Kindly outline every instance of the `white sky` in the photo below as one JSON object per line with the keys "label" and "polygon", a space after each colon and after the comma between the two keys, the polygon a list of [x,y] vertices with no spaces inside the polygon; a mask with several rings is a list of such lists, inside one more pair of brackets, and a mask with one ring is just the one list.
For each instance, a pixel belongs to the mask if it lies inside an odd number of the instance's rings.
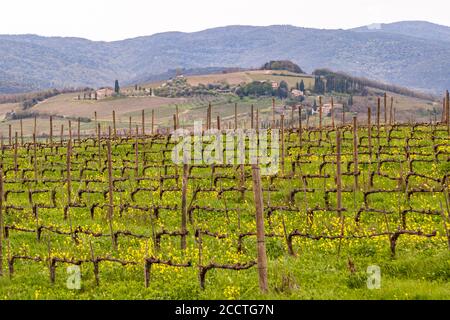
{"label": "white sky", "polygon": [[41,0],[1,0],[0,5],[0,34],[19,34],[30,33],[48,36],[74,36],[97,40],[111,41],[169,31],[177,31],[192,32],[214,27],[229,25],[255,25],[262,26],[276,24],[288,24],[305,27],[324,28],[350,28],[375,23],[386,23],[405,20],[422,20],[450,26],[450,1],[444,0],[283,0],[225,0],[219,1],[205,0]]}

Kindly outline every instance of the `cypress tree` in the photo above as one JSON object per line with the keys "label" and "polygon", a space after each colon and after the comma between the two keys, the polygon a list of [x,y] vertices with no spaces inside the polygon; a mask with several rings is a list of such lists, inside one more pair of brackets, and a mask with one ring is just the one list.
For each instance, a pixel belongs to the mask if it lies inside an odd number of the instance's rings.
{"label": "cypress tree", "polygon": [[115,88],[114,90],[116,94],[119,94],[120,93],[120,89],[119,82],[118,80],[115,80]]}
{"label": "cypress tree", "polygon": [[302,79],[299,86],[299,90],[303,92],[305,91],[305,85],[303,80]]}

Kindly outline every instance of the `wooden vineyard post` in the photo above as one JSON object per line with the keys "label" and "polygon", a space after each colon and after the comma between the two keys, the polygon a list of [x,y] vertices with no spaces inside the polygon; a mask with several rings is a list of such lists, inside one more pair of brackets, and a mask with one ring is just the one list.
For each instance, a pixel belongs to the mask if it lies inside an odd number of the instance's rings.
{"label": "wooden vineyard post", "polygon": [[47,246],[47,250],[48,254],[47,255],[47,259],[49,270],[50,280],[51,284],[54,284],[55,280],[55,271],[56,267],[55,266],[55,262],[53,258],[52,257],[52,253],[50,240],[48,240]]}
{"label": "wooden vineyard post", "polygon": [[372,132],[371,115],[371,109],[372,108],[368,107],[368,122],[367,120],[368,128],[368,150],[370,159],[372,159]]}
{"label": "wooden vineyard post", "polygon": [[71,152],[72,152],[71,148],[72,144],[71,145],[71,140],[68,141],[67,152],[67,161],[66,165],[67,171],[67,187],[68,203],[68,207],[70,207],[71,201]]}
{"label": "wooden vineyard post", "polygon": [[359,172],[358,151],[358,133],[357,118],[355,115],[353,118],[353,152],[354,172],[354,190],[356,191],[358,188],[358,178]]}
{"label": "wooden vineyard post", "polygon": [[208,130],[209,130],[210,126],[209,122],[210,118],[210,103],[207,108],[206,119],[206,124],[205,129]]}
{"label": "wooden vineyard post", "polygon": [[209,110],[208,117],[209,117],[208,121],[209,125],[209,129],[212,129],[213,125],[212,124],[212,106],[210,102],[209,104]]}
{"label": "wooden vineyard post", "polygon": [[20,121],[20,130],[21,142],[21,146],[25,145],[24,144],[23,128],[23,122],[21,118]]}
{"label": "wooden vineyard post", "polygon": [[[39,230],[39,217],[38,208],[37,206],[33,206],[32,209],[35,220],[36,231],[36,235],[37,241],[40,241],[41,236]],[[64,209],[64,219],[66,219],[66,212]]]}
{"label": "wooden vineyard post", "polygon": [[72,129],[71,120],[69,120],[68,123],[68,128],[69,140],[71,143],[72,137]]}
{"label": "wooden vineyard post", "polygon": [[116,122],[116,117],[115,110],[112,111],[113,123],[113,139],[116,139],[117,137]]}
{"label": "wooden vineyard post", "polygon": [[173,114],[173,130],[176,131],[177,129],[177,123],[176,114]]}
{"label": "wooden vineyard post", "polygon": [[259,109],[257,109],[256,112],[256,132],[259,133],[259,126],[260,128],[259,119]]}
{"label": "wooden vineyard post", "polygon": [[136,179],[138,177],[139,169],[139,161],[138,163],[139,158],[138,147],[139,149],[138,140],[138,126],[136,126],[135,143],[135,175]]}
{"label": "wooden vineyard post", "polygon": [[181,215],[181,250],[185,250],[186,248],[186,244],[187,222],[187,192],[189,173],[189,167],[187,163],[184,163],[183,166],[182,190],[181,209],[182,210]]}
{"label": "wooden vineyard post", "polygon": [[240,164],[239,167],[239,187],[241,191],[241,196],[240,200],[243,202],[245,199],[245,169],[244,164]]}
{"label": "wooden vineyard post", "polygon": [[37,133],[37,116],[34,116],[34,125],[33,132],[35,135],[36,137]]}
{"label": "wooden vineyard post", "polygon": [[198,257],[199,275],[200,286],[203,291],[205,289],[204,284],[204,278],[202,278],[202,273],[201,273],[203,262],[203,248],[202,233],[200,232],[198,232],[196,237],[198,246]]}
{"label": "wooden vineyard post", "polygon": [[15,177],[17,180],[18,170],[18,134],[19,133],[15,132],[15,136],[14,151],[14,165]]}
{"label": "wooden vineyard post", "polygon": [[93,124],[95,124],[96,134],[98,134],[98,127],[99,129],[97,118],[97,113],[98,112],[94,111],[94,119],[95,123]]}
{"label": "wooden vineyard post", "polygon": [[36,181],[36,183],[38,178],[37,169],[37,151],[36,136],[37,135],[33,134],[33,154],[34,152],[33,158],[34,174],[34,178]]}
{"label": "wooden vineyard post", "polygon": [[444,98],[443,111],[443,122],[446,123],[447,123],[450,117],[450,99],[449,92],[450,91],[446,90]]}
{"label": "wooden vineyard post", "polygon": [[251,129],[254,129],[254,107],[252,103],[251,108]]}
{"label": "wooden vineyard post", "polygon": [[252,168],[252,174],[253,186],[254,198],[256,210],[256,218],[257,240],[258,265],[259,281],[259,286],[262,293],[267,293],[268,289],[267,259],[265,241],[264,216],[264,206],[263,199],[261,178],[259,165],[253,163]]}
{"label": "wooden vineyard post", "polygon": [[381,100],[378,96],[377,105],[377,118],[376,122],[377,128],[377,143],[379,147],[380,141],[380,120],[381,104]]}
{"label": "wooden vineyard post", "polygon": [[62,123],[61,125],[60,140],[60,144],[62,147],[63,143],[64,130],[64,126]]}
{"label": "wooden vineyard post", "polygon": [[12,146],[12,125],[10,124],[8,125],[9,131],[9,144],[7,145]]}
{"label": "wooden vineyard post", "polygon": [[448,133],[450,136],[450,94],[447,89],[447,91],[445,93],[445,108],[447,116],[446,115],[447,128]]}
{"label": "wooden vineyard post", "polygon": [[80,117],[78,117],[77,122],[77,138],[78,144],[81,144],[81,121]]}
{"label": "wooden vineyard post", "polygon": [[93,265],[93,270],[95,278],[96,285],[99,286],[99,277],[98,272],[99,274],[98,262],[97,258],[95,256],[92,244],[92,241],[89,241],[90,251],[91,261],[92,259]]}
{"label": "wooden vineyard post", "polygon": [[[15,135],[14,142],[12,146],[14,151],[14,165],[15,177],[17,180],[18,168],[18,146],[19,148],[18,141],[18,133],[16,130]],[[1,167],[3,165],[1,164],[0,164]]]}
{"label": "wooden vineyard post", "polygon": [[3,171],[1,167],[0,170],[0,276],[3,276],[3,247],[4,229],[3,208],[3,194],[4,196],[3,187]]}
{"label": "wooden vineyard post", "polygon": [[319,130],[321,134],[322,126],[322,114],[323,110],[322,105],[322,97],[319,97]]}
{"label": "wooden vineyard post", "polygon": [[345,126],[345,109],[343,104],[342,111],[342,124],[340,125]]}
{"label": "wooden vineyard post", "polygon": [[335,98],[331,97],[331,120],[332,124],[331,124],[333,129],[335,129],[334,113],[334,99]]}
{"label": "wooden vineyard post", "polygon": [[300,149],[302,146],[302,105],[299,105],[298,108],[298,113],[299,117],[298,122],[298,127],[299,143]]}
{"label": "wooden vineyard post", "polygon": [[129,120],[129,125],[128,136],[131,140],[132,136],[132,118],[130,115]]}
{"label": "wooden vineyard post", "polygon": [[211,103],[209,103],[207,113],[207,128],[209,131],[212,127],[212,118],[211,113],[212,115],[212,110]]}
{"label": "wooden vineyard post", "polygon": [[142,110],[141,121],[142,119],[142,136],[145,137],[145,112],[146,111]]}
{"label": "wooden vineyard post", "polygon": [[392,127],[393,121],[392,123],[393,119],[393,109],[394,101],[394,97],[391,97],[390,111],[389,114],[389,125],[391,125]]}
{"label": "wooden vineyard post", "polygon": [[[66,214],[69,221],[71,235],[73,240],[76,242],[76,237],[74,233],[73,234],[73,229],[70,211],[71,207],[72,200],[71,193],[71,163],[72,145],[72,141],[71,137],[68,141],[67,150],[67,162],[66,166],[67,172],[67,193],[68,197],[67,204],[67,214]],[[71,127],[70,122],[69,120],[69,128]]]}
{"label": "wooden vineyard post", "polygon": [[344,235],[344,218],[342,207],[342,186],[341,163],[341,136],[339,130],[336,133],[336,179],[337,201],[337,209],[339,214],[341,227],[338,250],[338,259],[340,255],[340,253],[342,240]]}
{"label": "wooden vineyard post", "polygon": [[281,165],[282,175],[284,175],[285,156],[285,152],[284,137],[284,114],[282,114],[281,117],[281,138],[280,136],[281,144]]}
{"label": "wooden vineyard post", "polygon": [[235,103],[234,114],[234,129],[237,130],[238,128],[237,113],[237,103]]}
{"label": "wooden vineyard post", "polygon": [[212,119],[213,119],[212,112],[212,106],[210,106],[209,111],[209,129],[212,129],[213,128],[213,124]]}
{"label": "wooden vineyard post", "polygon": [[275,127],[275,98],[273,98],[272,101],[272,129],[276,128]]}
{"label": "wooden vineyard post", "polygon": [[319,97],[320,104],[319,105],[319,145],[321,145],[322,141],[322,120],[323,112],[322,101],[322,97]]}
{"label": "wooden vineyard post", "polygon": [[154,117],[155,119],[154,114],[154,109],[152,109],[152,113],[151,128],[151,134],[154,135]]}
{"label": "wooden vineyard post", "polygon": [[384,125],[388,124],[387,123],[387,93],[384,93]]}
{"label": "wooden vineyard post", "polygon": [[102,167],[101,152],[101,131],[100,124],[97,124],[97,137],[98,153],[99,169],[100,171]]}
{"label": "wooden vineyard post", "polygon": [[337,206],[337,210],[340,217],[342,214],[341,210],[342,206],[342,186],[341,165],[341,135],[339,130],[337,131],[336,132],[336,188]]}
{"label": "wooden vineyard post", "polygon": [[290,126],[289,126],[292,130],[294,127],[294,106],[292,106],[291,109],[291,115]]}
{"label": "wooden vineyard post", "polygon": [[109,198],[108,215],[108,219],[111,238],[112,246],[113,250],[116,250],[116,245],[115,237],[113,231],[113,220],[114,204],[113,199],[114,201],[113,194],[113,180],[112,165],[111,142],[111,129],[109,126],[109,134],[107,142],[107,148],[108,176],[108,180],[109,190],[108,194]]}
{"label": "wooden vineyard post", "polygon": [[220,132],[221,130],[221,126],[220,117],[218,114],[217,119],[217,128]]}
{"label": "wooden vineyard post", "polygon": [[148,242],[146,242],[146,246],[144,260],[144,282],[145,288],[148,288],[150,284],[151,267],[152,265],[148,260]]}
{"label": "wooden vineyard post", "polygon": [[207,126],[208,130],[211,130],[212,128],[212,107],[210,102],[209,104],[207,116],[208,120],[207,118]]}
{"label": "wooden vineyard post", "polygon": [[50,126],[49,130],[50,130],[49,134],[50,144],[51,148],[53,145],[53,118],[51,115],[49,119]]}

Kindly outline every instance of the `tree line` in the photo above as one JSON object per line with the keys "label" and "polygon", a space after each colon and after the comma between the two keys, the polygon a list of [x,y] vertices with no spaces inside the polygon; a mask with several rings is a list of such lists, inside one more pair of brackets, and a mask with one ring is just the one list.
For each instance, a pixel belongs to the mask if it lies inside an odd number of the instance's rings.
{"label": "tree line", "polygon": [[367,87],[378,89],[385,92],[387,91],[406,96],[427,100],[436,100],[433,95],[415,91],[410,89],[395,85],[389,84],[374,80],[372,80],[362,77],[354,77],[342,72],[334,72],[327,69],[316,69],[313,73],[316,77],[315,92],[319,94],[323,94],[326,92],[335,92],[351,94],[367,95]]}
{"label": "tree line", "polygon": [[253,82],[243,85],[236,87],[234,93],[240,97],[249,96],[259,97],[263,96],[267,96],[278,97],[281,99],[286,99],[289,95],[289,87],[286,81],[281,81],[277,88],[272,87],[272,83],[268,82],[253,81]]}

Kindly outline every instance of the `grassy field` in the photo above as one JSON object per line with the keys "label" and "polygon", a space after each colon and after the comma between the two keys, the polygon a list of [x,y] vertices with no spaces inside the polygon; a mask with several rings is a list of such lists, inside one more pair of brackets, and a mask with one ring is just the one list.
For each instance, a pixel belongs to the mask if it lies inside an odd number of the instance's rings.
{"label": "grassy field", "polygon": [[[64,136],[68,136],[68,117],[72,118],[72,127],[76,135],[76,117],[90,118],[91,122],[82,122],[80,127],[82,135],[95,133],[94,113],[97,112],[97,120],[102,126],[102,130],[106,130],[107,126],[112,126],[112,112],[116,112],[116,128],[129,131],[129,120],[131,116],[133,131],[136,125],[141,125],[142,110],[144,110],[146,127],[151,128],[151,121],[152,109],[155,113],[155,128],[173,128],[173,117],[178,107],[181,126],[192,126],[194,121],[199,120],[205,121],[206,110],[210,102],[213,107],[213,113],[214,123],[217,116],[221,117],[222,121],[234,121],[234,104],[238,103],[238,115],[240,123],[246,121],[249,127],[250,110],[252,103],[261,113],[261,121],[269,119],[271,112],[272,99],[268,98],[254,99],[240,99],[233,95],[225,95],[214,97],[198,97],[186,99],[151,97],[127,97],[116,99],[78,101],[75,94],[64,94],[40,103],[28,111],[38,115],[36,131],[38,135],[48,135],[50,130],[49,115],[54,115],[53,130],[55,136],[60,136],[61,125],[64,125]],[[11,125],[13,136],[16,131],[20,134],[20,120],[8,120],[0,123],[0,132],[7,139],[10,124]],[[30,137],[34,130],[34,118],[27,118],[22,120],[23,132],[24,136]]]}
{"label": "grassy field", "polygon": [[[256,259],[254,207],[250,166],[244,166],[243,180],[238,166],[230,165],[212,167],[192,166],[187,187],[188,218],[187,233],[181,232],[181,167],[174,165],[170,159],[173,143],[167,144],[166,137],[139,138],[137,165],[135,155],[135,139],[112,141],[112,158],[113,194],[108,193],[107,140],[103,139],[99,150],[95,139],[73,144],[70,160],[70,187],[68,182],[67,144],[41,145],[36,148],[36,162],[30,157],[35,152],[32,143],[17,149],[17,167],[14,158],[14,148],[5,147],[2,152],[4,197],[2,214],[9,235],[3,242],[3,275],[0,279],[0,299],[354,299],[450,299],[450,255],[448,245],[449,212],[448,205],[450,144],[445,126],[400,126],[381,128],[380,135],[372,127],[372,148],[368,143],[368,130],[362,126],[358,133],[359,170],[357,187],[355,183],[352,132],[350,127],[342,128],[342,208],[342,219],[337,209],[335,130],[303,132],[301,146],[296,131],[285,136],[286,158],[283,171],[274,176],[263,178],[267,256],[269,261],[269,293],[263,296],[258,290],[257,267],[251,265]],[[81,264],[81,290],[69,290],[66,284],[68,277],[67,266]],[[377,265],[381,271],[381,289],[368,290],[366,267]],[[154,258],[147,289],[144,284],[144,261]],[[217,264],[206,275],[203,290],[199,282],[199,271],[211,263]],[[222,270],[223,265],[249,267],[244,270]],[[50,282],[51,262],[55,262],[54,283]],[[180,249],[180,241],[185,234],[187,244],[185,251]],[[109,215],[108,206],[110,195],[113,202],[113,213]],[[14,272],[9,275],[7,262],[12,260]],[[96,282],[94,260],[98,262],[98,286]],[[407,140],[411,154],[404,152]],[[245,192],[232,188],[243,185]],[[395,250],[391,243],[397,235]]]}
{"label": "grassy field", "polygon": [[131,97],[115,98],[108,98],[100,100],[77,100],[77,94],[63,94],[43,102],[32,108],[32,111],[45,114],[51,114],[78,117],[85,117],[92,118],[95,110],[99,120],[111,119],[113,109],[118,117],[125,116],[129,113],[143,110],[159,110],[161,107],[184,103],[186,99],[173,99],[158,97],[143,97],[135,98]]}

